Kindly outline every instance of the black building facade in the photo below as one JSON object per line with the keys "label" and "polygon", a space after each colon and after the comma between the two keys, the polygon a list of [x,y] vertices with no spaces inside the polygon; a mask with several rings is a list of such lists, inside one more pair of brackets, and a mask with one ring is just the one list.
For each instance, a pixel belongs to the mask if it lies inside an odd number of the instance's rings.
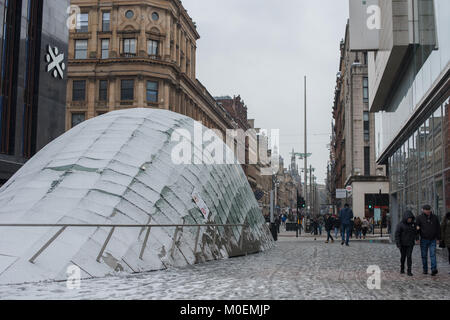
{"label": "black building facade", "polygon": [[8,179],[30,158],[48,143],[63,133],[65,128],[66,74],[68,43],[68,9],[70,5],[70,0],[0,0],[0,135],[0,186]]}

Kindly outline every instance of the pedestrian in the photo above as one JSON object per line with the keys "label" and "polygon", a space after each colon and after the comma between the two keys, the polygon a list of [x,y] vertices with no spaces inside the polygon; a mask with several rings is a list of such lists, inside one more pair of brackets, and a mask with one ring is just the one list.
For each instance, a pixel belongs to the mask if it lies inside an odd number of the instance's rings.
{"label": "pedestrian", "polygon": [[366,217],[365,216],[362,222],[362,231],[363,239],[366,239],[366,236],[370,226],[370,224]]}
{"label": "pedestrian", "polygon": [[345,204],[343,209],[339,212],[339,218],[341,222],[341,229],[342,241],[341,245],[344,245],[344,242],[348,247],[349,245],[350,231],[351,223],[351,219],[354,217],[353,212],[350,208],[349,204]]}
{"label": "pedestrian", "polygon": [[356,218],[355,219],[354,224],[355,238],[357,239],[361,239],[362,222],[360,218],[358,217]]}
{"label": "pedestrian", "polygon": [[335,221],[334,219],[334,224],[335,238],[339,237],[338,236],[338,232],[339,234],[341,224],[340,220],[338,216],[334,214],[334,216],[333,214]]}
{"label": "pedestrian", "polygon": [[440,240],[441,233],[439,220],[436,215],[433,214],[429,205],[424,205],[422,209],[422,214],[417,217],[416,221],[416,225],[420,235],[420,242],[422,259],[423,267],[423,274],[428,274],[428,250],[430,253],[431,266],[432,276],[435,276],[438,272],[437,268],[436,255],[436,250],[437,240]]}
{"label": "pedestrian", "polygon": [[286,224],[287,216],[288,215],[284,214],[282,216],[282,224],[286,229]]}
{"label": "pedestrian", "polygon": [[450,212],[447,212],[446,216],[445,216],[441,225],[441,240],[440,247],[445,248],[445,246],[448,250],[448,254],[449,262],[450,265]]}
{"label": "pedestrian", "polygon": [[395,234],[395,238],[396,244],[400,251],[401,255],[401,268],[400,273],[403,274],[405,273],[405,260],[407,260],[407,276],[413,276],[412,271],[412,254],[416,239],[418,241],[418,234],[415,222],[415,217],[411,211],[406,211],[404,214],[403,219],[397,226]]}
{"label": "pedestrian", "polygon": [[317,217],[314,217],[313,220],[313,227],[314,237],[315,235],[314,240],[318,239],[316,238],[318,234],[318,221]]}
{"label": "pedestrian", "polygon": [[275,223],[277,232],[279,234],[280,232],[280,228],[281,220],[279,215],[277,215],[275,219]]}
{"label": "pedestrian", "polygon": [[327,238],[326,243],[329,243],[329,239],[331,239],[331,242],[334,243],[334,240],[331,234],[332,229],[333,231],[335,220],[333,216],[327,214],[325,217],[325,229],[327,233]]}
{"label": "pedestrian", "polygon": [[353,238],[354,224],[354,219],[351,219],[350,222],[350,238]]}
{"label": "pedestrian", "polygon": [[319,234],[321,237],[322,233],[322,229],[324,222],[322,217],[320,216],[318,219],[318,226]]}

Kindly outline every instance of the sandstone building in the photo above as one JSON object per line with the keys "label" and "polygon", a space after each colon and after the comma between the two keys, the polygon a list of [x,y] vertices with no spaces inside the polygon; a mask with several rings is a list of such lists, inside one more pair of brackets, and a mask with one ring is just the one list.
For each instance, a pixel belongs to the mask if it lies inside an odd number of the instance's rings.
{"label": "sandstone building", "polygon": [[66,130],[87,119],[118,109],[145,107],[165,109],[183,114],[202,122],[206,127],[219,129],[225,134],[226,129],[235,127],[231,117],[220,107],[202,84],[196,78],[196,41],[200,38],[196,26],[179,0],[112,0],[108,1],[90,0],[72,0],[71,5],[80,7],[76,25],[70,32],[69,49],[69,76],[67,96]]}
{"label": "sandstone building", "polygon": [[366,217],[373,216],[375,209],[384,210],[389,209],[388,193],[390,189],[385,167],[376,163],[375,146],[375,115],[369,111],[369,96],[368,59],[367,52],[354,52],[350,51],[349,26],[347,23],[345,39],[340,43],[340,64],[337,76],[333,112],[334,121],[331,148],[331,160],[333,185],[338,189],[344,189],[349,186],[353,187],[348,199],[334,199],[334,204],[341,208],[346,200],[352,205],[355,216]]}

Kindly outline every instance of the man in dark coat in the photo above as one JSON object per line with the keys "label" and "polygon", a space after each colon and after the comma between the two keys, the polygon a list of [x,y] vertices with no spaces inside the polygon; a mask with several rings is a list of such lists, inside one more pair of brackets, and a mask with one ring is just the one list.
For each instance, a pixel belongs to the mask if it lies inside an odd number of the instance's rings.
{"label": "man in dark coat", "polygon": [[416,223],[417,229],[420,235],[420,242],[422,259],[423,267],[423,273],[428,275],[428,251],[430,251],[431,268],[433,277],[438,273],[437,267],[436,256],[436,252],[437,240],[440,240],[441,233],[439,220],[436,215],[431,212],[431,208],[428,204],[422,207],[422,214],[417,218]]}
{"label": "man in dark coat", "polygon": [[350,208],[349,204],[345,204],[343,209],[341,210],[339,214],[339,218],[341,222],[341,227],[342,241],[341,245],[344,245],[344,242],[348,247],[349,245],[350,229],[351,225],[351,221],[354,217],[353,212]]}
{"label": "man in dark coat", "polygon": [[416,227],[414,214],[410,211],[405,211],[403,219],[398,225],[395,234],[395,239],[397,246],[400,250],[401,254],[401,274],[405,274],[405,261],[407,258],[407,272],[408,276],[413,276],[412,271],[412,254],[416,239],[418,241],[418,233]]}

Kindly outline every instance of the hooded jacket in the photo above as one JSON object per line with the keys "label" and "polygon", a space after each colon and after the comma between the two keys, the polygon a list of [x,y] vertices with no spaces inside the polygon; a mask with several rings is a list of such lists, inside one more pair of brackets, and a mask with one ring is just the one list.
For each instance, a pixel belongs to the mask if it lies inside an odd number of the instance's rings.
{"label": "hooded jacket", "polygon": [[[398,225],[395,234],[395,240],[398,247],[403,246],[414,246],[417,239],[418,241],[418,233],[416,228],[415,217],[411,211],[407,211],[404,215],[403,219]],[[412,218],[412,222],[408,224],[408,218]]]}
{"label": "hooded jacket", "polygon": [[325,223],[325,227],[326,231],[329,231],[333,229],[335,221],[334,217],[330,216],[327,219],[326,217]]}

